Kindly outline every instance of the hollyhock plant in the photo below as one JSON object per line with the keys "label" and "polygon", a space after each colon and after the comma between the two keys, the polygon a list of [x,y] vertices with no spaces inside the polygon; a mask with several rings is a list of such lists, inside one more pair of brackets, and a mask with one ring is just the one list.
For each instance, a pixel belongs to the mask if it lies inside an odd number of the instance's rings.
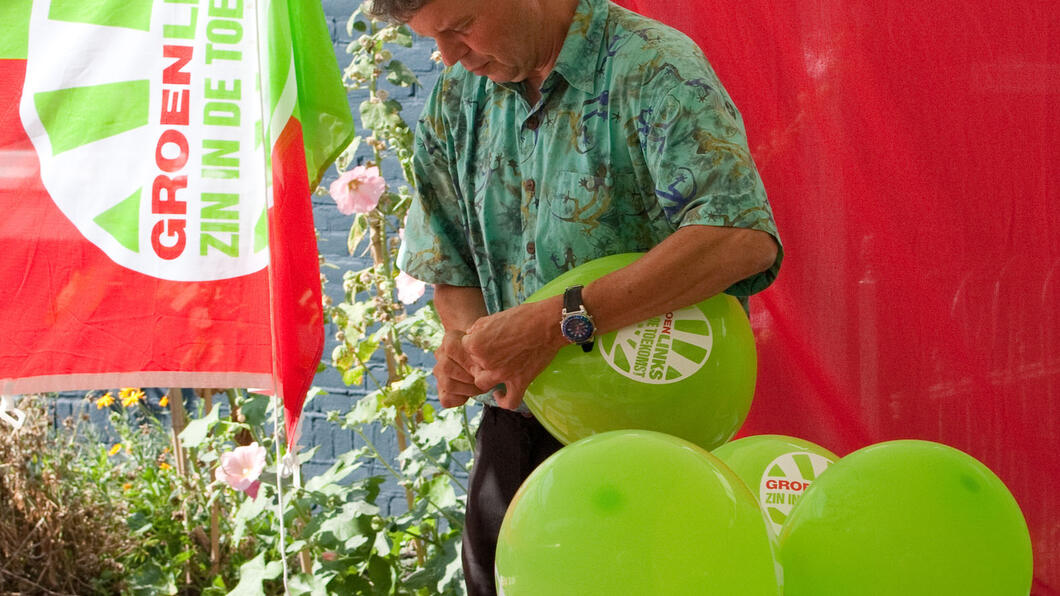
{"label": "hollyhock plant", "polygon": [[220,464],[216,470],[215,475],[217,479],[225,482],[235,489],[247,493],[252,499],[256,497],[260,484],[258,480],[265,466],[266,458],[266,449],[255,442],[247,446],[241,446],[221,455]]}
{"label": "hollyhock plant", "polygon": [[335,201],[340,212],[346,215],[351,215],[355,213],[367,213],[376,207],[386,186],[385,180],[381,177],[377,166],[365,166],[361,165],[342,173],[330,186],[329,191]]}
{"label": "hollyhock plant", "polygon": [[416,279],[402,271],[395,280],[398,298],[403,304],[410,305],[417,301],[425,292],[425,283]]}

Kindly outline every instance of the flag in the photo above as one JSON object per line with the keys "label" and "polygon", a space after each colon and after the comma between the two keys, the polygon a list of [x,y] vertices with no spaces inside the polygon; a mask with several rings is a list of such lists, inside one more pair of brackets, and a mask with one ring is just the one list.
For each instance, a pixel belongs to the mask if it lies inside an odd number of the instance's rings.
{"label": "flag", "polygon": [[0,393],[11,394],[129,386],[248,387],[277,393],[284,401],[288,431],[294,427],[323,348],[320,282],[309,192],[353,134],[352,118],[319,1],[309,0],[6,0],[0,4],[0,311]]}

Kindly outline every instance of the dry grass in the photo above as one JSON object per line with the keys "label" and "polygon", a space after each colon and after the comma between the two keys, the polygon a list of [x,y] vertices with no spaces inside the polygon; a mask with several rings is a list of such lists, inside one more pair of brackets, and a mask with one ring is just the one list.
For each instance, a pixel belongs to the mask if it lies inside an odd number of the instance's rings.
{"label": "dry grass", "polygon": [[126,514],[118,490],[108,489],[105,482],[94,482],[78,468],[86,465],[82,452],[86,446],[74,440],[76,429],[73,421],[66,420],[57,435],[39,399],[26,398],[21,406],[29,414],[26,423],[18,432],[6,427],[0,428],[0,594],[92,594],[117,592],[122,571],[114,560],[115,555],[129,548],[131,538],[125,524]]}

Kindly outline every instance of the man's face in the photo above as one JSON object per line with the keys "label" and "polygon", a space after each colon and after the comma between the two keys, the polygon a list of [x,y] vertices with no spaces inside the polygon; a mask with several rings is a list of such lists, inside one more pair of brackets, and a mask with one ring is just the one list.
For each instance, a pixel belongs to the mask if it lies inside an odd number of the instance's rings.
{"label": "man's face", "polygon": [[409,27],[419,35],[431,37],[436,40],[444,63],[448,66],[459,62],[468,70],[497,82],[523,81],[546,61],[541,59],[543,14],[539,3],[532,0],[432,0],[415,14],[408,22]]}

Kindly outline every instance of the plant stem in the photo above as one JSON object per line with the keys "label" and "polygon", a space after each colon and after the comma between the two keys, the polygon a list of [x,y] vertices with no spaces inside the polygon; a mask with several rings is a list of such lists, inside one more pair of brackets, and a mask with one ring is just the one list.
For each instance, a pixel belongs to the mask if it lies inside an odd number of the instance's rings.
{"label": "plant stem", "polygon": [[[444,466],[415,440],[410,433],[410,438],[411,442],[420,452],[420,453],[452,480],[458,487],[466,493],[467,492],[466,488],[452,473],[446,466]],[[406,419],[405,415],[399,411],[398,415],[404,422]]]}
{"label": "plant stem", "polygon": [[399,483],[404,483],[404,477],[393,468],[370,439],[361,431],[359,427],[354,426],[354,430],[362,439],[365,443],[373,452],[376,459],[380,461]]}

